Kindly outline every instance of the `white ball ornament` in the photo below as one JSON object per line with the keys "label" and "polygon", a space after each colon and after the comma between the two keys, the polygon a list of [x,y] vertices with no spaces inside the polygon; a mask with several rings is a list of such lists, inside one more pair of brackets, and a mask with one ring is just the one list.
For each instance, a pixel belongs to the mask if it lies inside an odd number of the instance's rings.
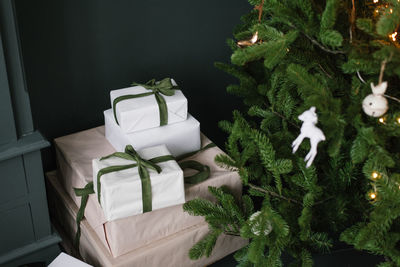
{"label": "white ball ornament", "polygon": [[376,96],[378,95],[369,94],[363,101],[362,106],[365,113],[370,116],[375,117],[380,117],[386,113],[388,109],[388,102],[386,98],[382,96]]}
{"label": "white ball ornament", "polygon": [[[257,211],[250,216],[249,220],[252,226],[251,229],[252,233],[258,236],[260,235],[260,220],[259,216],[261,213],[261,211]],[[264,235],[266,235],[270,234],[272,230],[272,226],[270,222],[268,220],[264,230]]]}
{"label": "white ball ornament", "polygon": [[383,82],[375,87],[373,83],[371,83],[371,88],[373,93],[369,95],[364,99],[362,103],[362,107],[365,113],[370,116],[375,117],[380,117],[386,113],[388,109],[388,102],[384,95],[385,92],[387,87],[387,82]]}

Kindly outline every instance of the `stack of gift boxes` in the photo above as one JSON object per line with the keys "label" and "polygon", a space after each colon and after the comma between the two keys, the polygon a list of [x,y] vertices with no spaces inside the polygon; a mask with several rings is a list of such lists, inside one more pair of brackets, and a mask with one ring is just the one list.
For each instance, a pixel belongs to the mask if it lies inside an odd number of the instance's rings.
{"label": "stack of gift boxes", "polygon": [[[211,256],[195,261],[189,260],[188,250],[208,233],[208,226],[202,217],[191,216],[183,211],[182,204],[194,198],[212,199],[207,186],[216,186],[227,185],[239,198],[242,188],[238,173],[226,170],[216,165],[214,161],[215,156],[224,153],[218,147],[210,145],[211,141],[200,132],[200,124],[194,117],[187,113],[187,100],[173,79],[165,79],[159,82],[151,81],[145,84],[136,84],[132,87],[110,91],[112,109],[104,111],[105,126],[95,128],[55,139],[58,168],[58,172],[48,173],[50,204],[54,219],[70,241],[76,236],[80,242],[75,244],[84,260],[97,266],[204,266],[225,256],[246,245],[246,241],[238,237],[221,235]],[[193,170],[181,170],[182,162],[192,161],[202,168],[196,170],[202,172],[202,179],[185,183],[185,176],[193,177]]]}

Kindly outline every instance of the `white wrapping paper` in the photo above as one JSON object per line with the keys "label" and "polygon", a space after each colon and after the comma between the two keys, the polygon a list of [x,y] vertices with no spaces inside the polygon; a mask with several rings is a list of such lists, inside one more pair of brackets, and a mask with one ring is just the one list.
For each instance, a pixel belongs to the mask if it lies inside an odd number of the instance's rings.
{"label": "white wrapping paper", "polygon": [[[106,220],[110,221],[143,213],[141,179],[138,172],[138,167],[127,169],[102,175],[100,179],[101,187],[101,204]],[[156,164],[163,170],[160,174],[153,170],[149,170],[151,183],[152,199],[152,209],[155,210],[184,203],[185,199],[183,175],[183,172],[175,160],[170,160]],[[94,189],[97,197],[97,174],[100,169],[113,166],[134,164],[136,162],[116,157],[112,157],[104,160],[95,159],[92,161]],[[161,145],[144,149],[136,152],[144,159],[149,159],[170,154],[165,145]]]}
{"label": "white wrapping paper", "polygon": [[[129,133],[156,127],[160,127],[160,122],[159,107],[154,95],[129,99],[121,101],[116,105],[116,115],[122,132]],[[172,96],[168,96],[162,95],[166,102],[168,111],[168,124],[171,124],[183,121],[187,119],[187,100],[181,90],[175,90],[175,94]],[[152,92],[141,86],[132,87],[110,91],[111,107],[115,98],[125,95],[135,95],[143,93]],[[172,79],[172,84],[176,85],[175,81]]]}
{"label": "white wrapping paper", "polygon": [[200,123],[193,117],[189,113],[187,120],[181,122],[159,127],[127,134],[123,133],[120,128],[116,123],[113,117],[113,113],[112,108],[108,110],[104,111],[105,123],[105,135],[107,139],[117,151],[123,151],[126,145],[130,144],[137,150],[148,147],[165,144],[172,155],[177,156],[200,149],[201,144],[200,137]]}

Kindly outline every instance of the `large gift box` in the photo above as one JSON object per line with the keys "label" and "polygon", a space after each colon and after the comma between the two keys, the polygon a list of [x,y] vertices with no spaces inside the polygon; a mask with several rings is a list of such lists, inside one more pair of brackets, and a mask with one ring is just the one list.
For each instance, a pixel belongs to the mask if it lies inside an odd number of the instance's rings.
{"label": "large gift box", "polygon": [[[191,247],[208,233],[208,225],[202,222],[182,230],[174,234],[115,258],[110,254],[109,250],[99,238],[95,231],[85,218],[81,224],[82,235],[79,249],[79,253],[85,261],[95,266],[111,267],[127,267],[138,266],[157,267],[161,266],[166,267],[195,267],[206,266],[247,245],[247,240],[234,236],[221,235],[218,239],[214,249],[209,258],[204,257],[195,261],[189,259],[188,252]],[[62,245],[67,253],[75,255],[76,251],[71,244],[72,239],[76,231],[76,227],[75,218],[77,214],[78,208],[75,203],[67,194],[60,184],[56,172],[52,172],[46,174],[49,187],[49,204],[56,227],[63,239]],[[151,223],[148,223],[150,228],[152,227]]]}
{"label": "large gift box", "polygon": [[[149,173],[150,186],[146,185],[147,182],[140,174],[138,166],[107,173],[98,177],[99,172],[104,169],[116,166],[130,166],[139,164],[136,160],[144,159],[146,164],[153,164],[148,160],[159,157],[171,155],[165,145],[161,145],[153,147],[147,148],[138,151],[133,151],[133,161],[123,158],[113,156],[106,158],[93,160],[93,177],[94,191],[100,201],[106,220],[109,221],[127,217],[149,211],[185,203],[185,198],[183,176],[183,172],[175,160],[171,159],[155,164],[161,171],[160,173],[150,168],[145,170]],[[145,210],[145,201],[152,208],[149,210]],[[142,195],[147,193],[149,196],[147,199]],[[136,152],[139,157],[134,158]],[[143,188],[148,189],[145,192]],[[127,156],[132,156],[126,153]]]}
{"label": "large gift box", "polygon": [[121,129],[114,120],[112,108],[108,110],[104,111],[105,123],[105,135],[107,139],[117,151],[123,151],[126,145],[130,144],[137,150],[148,147],[165,144],[173,156],[177,156],[200,149],[201,144],[200,139],[200,124],[194,117],[189,114],[187,120],[177,123],[155,128],[140,131],[127,134],[121,131]]}
{"label": "large gift box", "polygon": [[[114,110],[114,119],[124,133],[129,133],[156,127],[166,124],[170,124],[187,120],[187,112],[188,108],[187,101],[181,90],[174,90],[177,85],[173,79],[166,78],[158,83],[140,85],[127,88],[110,91],[111,105]],[[159,106],[164,104],[164,110]]]}
{"label": "large gift box", "polygon": [[[203,217],[192,216],[182,211],[182,205],[178,205],[124,218],[111,221],[107,221],[95,195],[90,195],[85,212],[85,218],[99,239],[112,256],[116,257],[134,250],[198,224],[204,222]],[[92,181],[93,174],[92,167],[92,160],[115,152],[114,148],[107,141],[104,135],[104,126],[99,127],[77,133],[55,139],[56,150],[60,176],[60,182],[76,206],[80,205],[81,198],[75,196],[73,188],[83,188],[88,182]],[[189,158],[209,166],[211,173],[208,179],[200,183],[192,185],[185,184],[185,197],[186,201],[196,198],[214,199],[208,191],[208,186],[218,186],[227,185],[239,198],[242,188],[241,182],[237,173],[226,170],[216,165],[214,159],[217,154],[224,153],[217,146],[203,151]],[[211,142],[205,136],[201,136],[202,145],[205,146]],[[189,172],[185,170],[186,175]]]}

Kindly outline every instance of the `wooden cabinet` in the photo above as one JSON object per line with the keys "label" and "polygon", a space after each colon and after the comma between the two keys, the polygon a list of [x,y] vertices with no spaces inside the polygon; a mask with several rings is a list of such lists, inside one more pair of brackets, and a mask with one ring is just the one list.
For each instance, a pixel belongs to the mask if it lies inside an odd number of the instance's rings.
{"label": "wooden cabinet", "polygon": [[20,51],[17,29],[15,21],[14,4],[12,0],[0,0],[0,241],[0,266],[16,266],[32,262],[50,262],[59,252],[58,244],[61,239],[52,230],[49,218],[40,150],[50,145],[39,132],[34,130],[32,120],[28,94],[26,87]]}

